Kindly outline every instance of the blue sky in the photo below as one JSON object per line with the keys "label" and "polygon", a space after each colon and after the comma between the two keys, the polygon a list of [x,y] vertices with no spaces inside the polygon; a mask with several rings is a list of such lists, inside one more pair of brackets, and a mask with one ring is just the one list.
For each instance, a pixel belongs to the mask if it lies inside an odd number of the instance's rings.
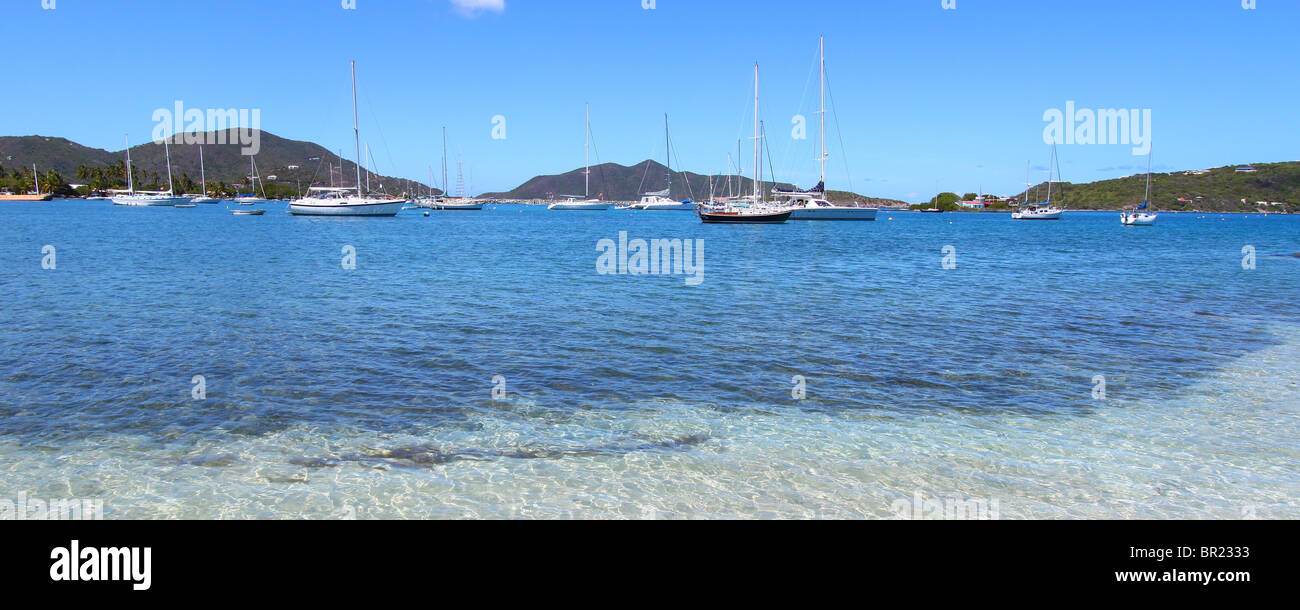
{"label": "blue sky", "polygon": [[[944,190],[1014,193],[1023,187],[1026,163],[1047,166],[1044,112],[1072,101],[1082,109],[1149,109],[1156,167],[1168,170],[1300,159],[1300,80],[1295,78],[1300,1],[1258,0],[1255,10],[1243,10],[1241,0],[956,0],[956,10],[944,10],[942,0],[655,0],[651,11],[638,0],[356,0],[356,10],[344,10],[341,0],[55,0],[54,10],[42,9],[42,0],[3,0],[9,92],[0,98],[0,134],[62,136],[90,146],[119,150],[125,133],[138,143],[150,139],[153,111],[181,100],[187,108],[260,108],[262,128],[281,136],[317,142],[352,156],[349,59],[358,61],[363,138],[371,143],[379,172],[427,181],[429,165],[441,166],[440,126],[447,125],[452,150],[462,149],[474,192],[510,189],[533,175],[568,171],[583,164],[583,103],[590,103],[599,161],[629,164],[663,156],[663,113],[671,115],[678,169],[722,173],[739,138],[748,138],[753,63],[761,64],[763,112],[777,178],[806,185],[816,182],[816,52],[818,35],[825,35],[832,96],[829,187],[916,201]],[[1060,146],[1062,178],[1080,182],[1134,174],[1146,167],[1130,145],[1094,144]],[[792,139],[792,118],[802,113],[809,122],[808,140]],[[494,116],[505,117],[506,139],[492,139]],[[472,11],[456,4],[503,5]]]}

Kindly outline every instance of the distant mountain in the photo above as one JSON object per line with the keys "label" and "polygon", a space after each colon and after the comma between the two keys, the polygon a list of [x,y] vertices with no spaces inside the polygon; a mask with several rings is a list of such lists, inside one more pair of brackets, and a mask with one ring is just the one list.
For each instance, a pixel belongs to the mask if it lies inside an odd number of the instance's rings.
{"label": "distant mountain", "polygon": [[[1158,211],[1201,211],[1212,212],[1257,211],[1260,207],[1257,202],[1281,202],[1287,206],[1269,206],[1270,210],[1300,212],[1300,162],[1285,162],[1246,166],[1230,166],[1206,170],[1186,171],[1153,175],[1151,204]],[[1142,202],[1146,186],[1146,174],[1085,184],[1057,183],[1053,185],[1053,203],[1061,203],[1071,209],[1116,210],[1134,207]],[[1031,201],[1037,202],[1046,198],[1047,187],[1045,183],[1028,190]],[[1255,171],[1238,172],[1238,167],[1252,167]],[[1017,197],[1023,201],[1025,196],[1023,192]]]}
{"label": "distant mountain", "polygon": [[[609,201],[638,201],[644,193],[660,191],[668,187],[668,167],[651,159],[631,166],[608,163],[591,167],[591,196],[600,196]],[[723,197],[733,193],[743,194],[752,193],[753,179],[734,175],[709,176],[688,172],[673,172],[670,198],[678,200],[708,200],[711,183],[713,196]],[[563,174],[538,176],[507,192],[482,194],[482,198],[529,200],[534,199],[544,200],[569,196],[582,196],[584,192],[584,170],[580,168]],[[892,200],[878,199],[852,193],[832,191],[828,193],[833,201],[851,203],[856,201],[866,205],[904,204]],[[777,183],[776,188],[791,189],[796,187],[786,183]],[[764,182],[765,191],[773,188],[773,183]]]}
{"label": "distant mountain", "polygon": [[[602,197],[610,201],[637,201],[644,193],[664,190],[668,185],[668,167],[657,162],[648,160],[629,167],[613,163],[607,163],[591,167],[590,174],[591,182],[590,193],[592,197]],[[516,199],[548,199],[569,196],[583,196],[585,184],[584,170],[580,168],[563,174],[536,176],[511,191],[500,193],[484,193],[481,198]],[[693,199],[708,199],[710,177],[689,172],[673,172],[671,197],[678,200]],[[726,176],[719,179],[717,195],[726,195]],[[743,190],[751,189],[751,181],[743,180]]]}
{"label": "distant mountain", "polygon": [[0,138],[0,165],[9,170],[24,168],[29,171],[34,163],[42,174],[52,169],[66,176],[74,176],[78,165],[103,166],[112,164],[115,159],[112,152],[86,147],[64,138],[35,136],[14,137],[5,136]]}
{"label": "distant mountain", "polygon": [[[660,191],[668,186],[668,167],[651,159],[629,167],[611,163],[591,167],[591,196],[600,196],[609,201],[637,201],[646,192]],[[753,180],[742,176],[732,175],[710,176],[687,172],[672,172],[671,198],[678,200],[708,200],[711,186],[714,197],[723,197],[733,193],[742,194],[752,193]],[[584,192],[584,170],[580,168],[563,174],[538,176],[507,192],[482,194],[482,198],[531,200],[545,200],[567,196],[582,196]],[[871,206],[907,205],[900,201],[876,198],[843,191],[828,191],[827,195],[833,202]],[[775,188],[794,189],[794,185],[779,182]],[[765,181],[764,189],[770,191],[774,185]]]}
{"label": "distant mountain", "polygon": [[[336,181],[341,174],[343,186],[353,186],[356,180],[356,165],[344,158],[340,172],[338,155],[314,143],[286,139],[262,130],[258,135],[260,144],[256,159],[259,175],[264,179],[274,175],[278,184],[291,188],[306,187],[315,182],[330,185],[330,165],[334,164]],[[34,162],[43,176],[49,170],[58,171],[68,182],[75,182],[78,166],[103,167],[115,165],[125,160],[125,151],[111,152],[82,146],[63,138],[26,136],[22,137],[0,137],[0,165],[8,171],[31,167]],[[203,144],[204,165],[209,183],[224,182],[231,185],[244,183],[250,174],[249,158],[243,155],[236,131],[231,130],[221,134],[211,132],[200,135],[205,142],[218,142],[224,138],[225,144]],[[179,181],[184,175],[196,182],[200,179],[199,144],[185,144],[186,136],[182,134],[171,139],[171,159],[174,176]],[[166,179],[166,157],[162,143],[149,142],[130,147],[133,166],[149,175],[157,174],[165,187]],[[406,191],[406,179],[373,175],[370,179],[371,190],[396,194]],[[363,168],[362,181],[366,179]]]}

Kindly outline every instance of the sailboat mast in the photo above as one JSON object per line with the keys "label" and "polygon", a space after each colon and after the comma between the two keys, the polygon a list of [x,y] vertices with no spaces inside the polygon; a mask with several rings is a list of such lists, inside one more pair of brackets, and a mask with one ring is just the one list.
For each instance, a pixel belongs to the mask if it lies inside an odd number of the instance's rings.
{"label": "sailboat mast", "polygon": [[760,201],[759,170],[761,162],[760,155],[759,128],[759,66],[757,62],[754,69],[755,83],[754,127],[754,177],[753,194],[756,201]]}
{"label": "sailboat mast", "polygon": [[133,171],[130,153],[129,136],[126,136],[126,167],[128,186],[128,193],[132,194],[134,193],[133,180]]}
{"label": "sailboat mast", "polygon": [[589,104],[586,104],[586,128],[584,145],[586,153],[585,169],[584,173],[585,177],[585,191],[584,198],[589,199],[590,183],[590,167],[589,163],[590,151],[590,119]]}
{"label": "sailboat mast", "polygon": [[819,113],[820,119],[820,142],[821,150],[819,158],[821,168],[820,171],[820,181],[824,185],[826,178],[826,162],[828,158],[828,154],[826,148],[826,126],[825,121],[826,109],[825,104],[826,100],[825,93],[825,64],[824,37],[819,38],[820,58],[820,109]]}
{"label": "sailboat mast", "polygon": [[458,173],[457,196],[459,198],[464,198],[465,191],[464,182],[463,161],[462,152],[458,145]]}
{"label": "sailboat mast", "polygon": [[[728,197],[734,197],[733,184],[732,176],[728,175]],[[730,153],[728,153],[728,163],[729,169],[734,170],[735,168],[735,164]]]}
{"label": "sailboat mast", "polygon": [[1027,160],[1026,169],[1026,190],[1024,194],[1024,199],[1020,202],[1023,204],[1028,203],[1029,199],[1029,189],[1032,185],[1031,184],[1031,162]]}
{"label": "sailboat mast", "polygon": [[442,184],[443,192],[444,197],[449,193],[445,192],[449,189],[448,180],[447,155],[447,151],[446,126],[443,126],[443,143],[442,174],[443,180]]}
{"label": "sailboat mast", "polygon": [[202,197],[207,197],[205,170],[203,152],[202,146],[200,144],[200,153],[201,175]]}
{"label": "sailboat mast", "polygon": [[1152,156],[1149,151],[1148,160],[1148,171],[1146,188],[1146,192],[1144,196],[1144,204],[1150,203],[1149,202],[1151,187],[1151,172],[1152,164],[1151,166]]}
{"label": "sailboat mast", "polygon": [[1047,204],[1051,203],[1053,169],[1055,163],[1056,151],[1055,145],[1054,143],[1049,161],[1048,189]]}
{"label": "sailboat mast", "polygon": [[360,147],[359,132],[359,123],[357,106],[356,79],[355,61],[351,61],[352,86],[354,113],[354,133],[356,162],[355,166],[356,170],[356,186],[359,197],[363,195],[361,191]]}
{"label": "sailboat mast", "polygon": [[168,175],[168,185],[169,183],[168,193],[173,195],[174,191],[172,177],[172,170],[169,151],[169,143],[170,137],[167,137],[164,141]]}
{"label": "sailboat mast", "polygon": [[33,176],[36,195],[40,195],[39,182],[39,178],[36,164],[33,164]]}
{"label": "sailboat mast", "polygon": [[668,197],[672,199],[672,194],[671,190],[672,186],[672,178],[673,174],[671,164],[672,159],[671,154],[671,143],[668,116],[665,112],[665,128],[666,150],[666,154],[668,173]]}

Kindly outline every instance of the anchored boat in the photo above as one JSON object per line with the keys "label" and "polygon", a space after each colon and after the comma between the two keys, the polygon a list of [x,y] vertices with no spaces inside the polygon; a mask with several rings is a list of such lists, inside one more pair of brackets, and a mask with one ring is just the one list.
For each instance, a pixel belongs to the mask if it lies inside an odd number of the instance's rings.
{"label": "anchored boat", "polygon": [[187,198],[175,196],[173,191],[172,176],[169,149],[169,138],[164,139],[164,144],[167,163],[168,183],[169,187],[167,191],[151,192],[135,192],[134,187],[130,154],[129,136],[126,141],[126,168],[128,184],[128,191],[114,191],[119,194],[112,197],[112,201],[116,205],[138,207],[173,207],[178,204],[187,204],[191,201]]}
{"label": "anchored boat", "polygon": [[818,159],[820,163],[820,180],[818,185],[810,191],[798,192],[775,191],[776,196],[786,199],[786,207],[792,208],[791,220],[838,220],[875,221],[877,214],[877,209],[837,205],[829,201],[825,196],[826,166],[829,155],[826,146],[826,124],[825,47],[824,37],[819,39],[820,64],[820,140],[821,152]]}
{"label": "anchored boat", "polygon": [[202,145],[200,145],[199,150],[201,173],[201,183],[202,195],[191,199],[191,203],[196,204],[215,204],[220,201],[216,198],[208,196],[208,192],[206,188],[206,178],[203,151]]}
{"label": "anchored boat", "polygon": [[1121,221],[1124,226],[1153,226],[1158,215],[1152,212],[1147,212],[1149,207],[1151,188],[1151,155],[1149,152],[1148,159],[1148,170],[1146,190],[1142,204],[1137,207],[1135,211],[1121,213]]}
{"label": "anchored boat", "polygon": [[587,153],[586,167],[584,172],[585,180],[585,193],[582,200],[576,197],[568,197],[565,201],[552,203],[548,206],[548,210],[563,211],[602,211],[612,209],[613,204],[597,199],[590,199],[590,113],[588,104],[587,109],[585,146]]}
{"label": "anchored boat", "polygon": [[755,63],[754,72],[755,93],[754,104],[754,175],[752,195],[741,200],[731,200],[718,204],[703,204],[697,207],[697,213],[702,222],[708,224],[783,224],[791,218],[792,209],[773,206],[763,199],[762,178],[762,142],[763,138],[759,110],[759,67]]}
{"label": "anchored boat", "polygon": [[309,189],[309,196],[290,203],[289,210],[291,214],[303,216],[345,216],[388,217],[397,216],[406,201],[393,199],[384,199],[365,196],[362,191],[361,179],[359,126],[356,96],[356,79],[355,60],[351,63],[354,110],[354,134],[356,150],[356,182],[355,195],[348,194],[354,189],[342,188],[314,187]]}
{"label": "anchored boat", "polygon": [[[1064,210],[1052,205],[1053,168],[1057,169],[1059,176],[1059,170],[1055,144],[1053,144],[1051,158],[1049,162],[1048,195],[1047,202],[1041,203],[1029,204],[1011,215],[1014,220],[1060,220]],[[1028,198],[1026,190],[1026,200]]]}

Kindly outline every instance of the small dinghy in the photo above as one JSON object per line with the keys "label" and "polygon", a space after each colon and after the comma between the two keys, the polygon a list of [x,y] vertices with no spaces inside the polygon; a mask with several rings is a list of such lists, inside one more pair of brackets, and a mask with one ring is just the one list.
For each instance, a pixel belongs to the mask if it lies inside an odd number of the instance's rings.
{"label": "small dinghy", "polygon": [[265,210],[261,209],[256,209],[254,210],[232,210],[231,213],[232,215],[253,216],[260,216],[265,214]]}

